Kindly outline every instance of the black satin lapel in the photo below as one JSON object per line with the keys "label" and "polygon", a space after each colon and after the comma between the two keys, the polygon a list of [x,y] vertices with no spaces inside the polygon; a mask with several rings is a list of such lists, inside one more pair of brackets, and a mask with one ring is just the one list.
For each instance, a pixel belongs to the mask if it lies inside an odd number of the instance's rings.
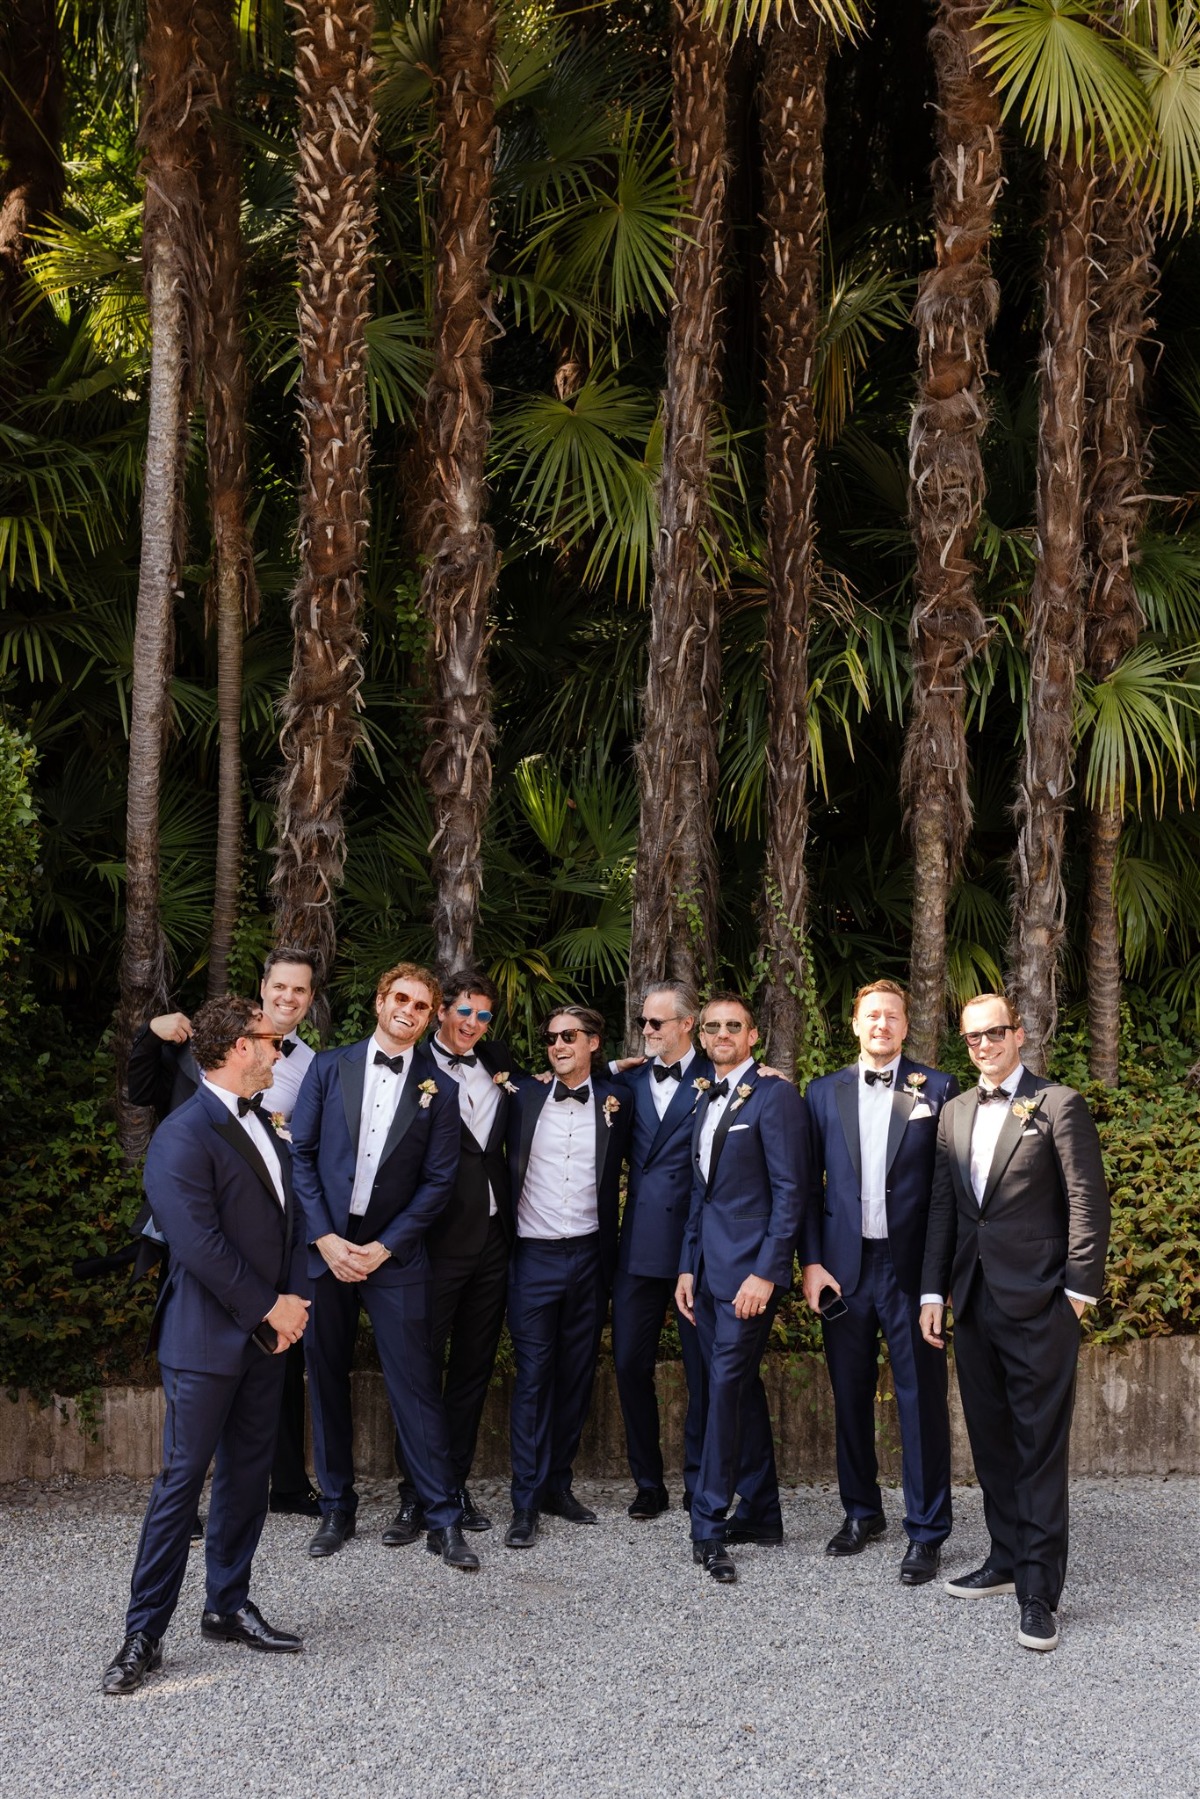
{"label": "black satin lapel", "polygon": [[908,1089],[901,1089],[892,1093],[886,1156],[886,1170],[890,1171],[903,1138],[904,1132],[918,1097]]}
{"label": "black satin lapel", "polygon": [[980,1205],[981,1211],[987,1206],[1015,1151],[1024,1129],[1024,1121],[1013,1112],[1010,1100],[997,1140]]}
{"label": "black satin lapel", "polygon": [[[741,1109],[738,1103],[737,1087],[735,1086],[714,1134],[710,1158],[709,1185],[714,1181],[722,1148],[736,1113]],[[752,1070],[747,1081],[738,1082],[737,1086],[748,1084],[753,1088],[757,1083],[759,1077]],[[746,1095],[746,1100],[753,1095]]]}
{"label": "black satin lapel", "polygon": [[646,1159],[648,1164],[656,1152],[671,1137],[682,1122],[691,1114],[699,1098],[692,1084],[691,1072],[680,1082],[661,1120],[657,1117],[647,1081],[647,1101],[656,1127]]}
{"label": "black satin lapel", "polygon": [[[263,1158],[245,1130],[232,1115],[227,1113],[224,1117],[212,1120],[214,1127],[224,1139],[245,1161],[262,1183],[270,1197],[275,1212],[282,1220],[283,1210],[279,1205],[278,1193]],[[285,1195],[288,1190],[287,1180],[285,1175]]]}
{"label": "black satin lapel", "polygon": [[361,1123],[361,1116],[366,1067],[366,1049],[361,1056],[349,1055],[342,1058],[337,1067],[346,1124],[352,1145],[357,1155]]}
{"label": "black satin lapel", "polygon": [[846,1145],[857,1179],[861,1184],[862,1166],[858,1111],[858,1076],[856,1070],[854,1078],[838,1080],[835,1088],[837,1105]]}
{"label": "black satin lapel", "polygon": [[553,1083],[541,1083],[533,1078],[522,1084],[523,1100],[521,1122],[521,1137],[518,1164],[518,1191],[513,1196],[514,1202],[518,1201],[524,1184],[536,1124],[541,1112],[553,1089]]}
{"label": "black satin lapel", "polygon": [[406,1080],[380,1156],[380,1168],[402,1140],[417,1114],[421,1099],[425,1097],[420,1091],[420,1080],[430,1078],[426,1069],[415,1061]]}
{"label": "black satin lapel", "polygon": [[972,1089],[967,1096],[968,1103],[955,1108],[953,1131],[953,1144],[964,1194],[974,1197],[971,1176],[971,1137],[978,1104],[977,1091]]}
{"label": "black satin lapel", "polygon": [[612,1135],[612,1123],[603,1110],[604,1100],[610,1096],[599,1093],[593,1080],[592,1091],[595,1115],[595,1133],[596,1137],[595,1160],[595,1180],[598,1193],[602,1183],[609,1145]]}
{"label": "black satin lapel", "polygon": [[185,1075],[194,1081],[197,1087],[201,1085],[203,1078],[203,1072],[196,1061],[191,1047],[188,1043],[184,1048],[179,1060],[180,1067]]}

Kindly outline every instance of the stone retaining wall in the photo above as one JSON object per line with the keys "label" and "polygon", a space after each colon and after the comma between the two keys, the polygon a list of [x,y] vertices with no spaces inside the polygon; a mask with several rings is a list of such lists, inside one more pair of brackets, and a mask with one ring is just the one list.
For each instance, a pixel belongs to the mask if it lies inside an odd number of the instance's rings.
{"label": "stone retaining wall", "polygon": [[[1162,1337],[1114,1349],[1092,1346],[1082,1352],[1072,1443],[1072,1471],[1081,1476],[1200,1474],[1200,1337]],[[152,1477],[159,1465],[163,1405],[161,1389],[115,1388],[99,1392],[90,1426],[70,1399],[42,1409],[25,1395],[14,1402],[0,1398],[0,1483],[62,1475]],[[834,1480],[833,1402],[821,1356],[769,1357],[764,1373],[776,1434],[780,1477],[787,1485]],[[581,1479],[627,1476],[622,1425],[612,1369],[600,1371],[592,1411],[575,1470]],[[385,1477],[392,1472],[392,1428],[380,1374],[361,1371],[353,1376],[357,1463],[363,1475]],[[485,1414],[475,1472],[482,1477],[507,1474],[508,1381],[493,1387]],[[668,1471],[679,1470],[685,1393],[680,1363],[658,1368]],[[899,1481],[898,1432],[887,1367],[882,1368],[877,1411],[881,1469],[887,1482]],[[951,1409],[956,1480],[971,1480],[974,1475],[952,1376]]]}

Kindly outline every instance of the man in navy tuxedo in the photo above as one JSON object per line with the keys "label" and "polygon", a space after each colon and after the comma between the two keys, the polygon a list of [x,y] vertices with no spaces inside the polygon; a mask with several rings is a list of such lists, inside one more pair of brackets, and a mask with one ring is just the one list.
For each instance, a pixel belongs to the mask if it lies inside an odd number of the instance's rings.
{"label": "man in navy tuxedo", "polygon": [[322,1493],[322,1521],[308,1548],[318,1558],[336,1553],[354,1533],[358,1500],[354,1482],[350,1376],[361,1305],[372,1321],[387,1392],[405,1458],[428,1524],[427,1547],[452,1567],[475,1571],[480,1564],[461,1536],[462,1509],[450,1461],[445,1412],[431,1342],[431,1270],[424,1237],[450,1200],[458,1167],[460,1124],[458,1085],[416,1046],[441,1000],[440,988],[432,973],[404,962],[380,975],[375,1002],[377,1026],[371,1039],[317,1055],[301,1088],[292,1120],[296,1191],[305,1216],[313,1290],[313,1318],[306,1341],[317,1475]]}
{"label": "man in navy tuxedo", "polygon": [[[644,1521],[658,1516],[670,1506],[664,1478],[655,1377],[658,1346],[667,1306],[673,1305],[682,1241],[690,1206],[693,1173],[692,1146],[694,1116],[701,1097],[693,1082],[713,1075],[712,1063],[692,1045],[699,1000],[690,988],[680,983],[660,982],[646,993],[640,1020],[647,1060],[624,1078],[633,1095],[628,1181],[613,1288],[612,1326],[614,1365],[636,1495],[628,1509],[630,1518]],[[684,1451],[684,1504],[689,1505],[699,1466],[701,1442],[702,1368],[696,1328],[677,1314],[688,1393]]]}
{"label": "man in navy tuxedo", "polygon": [[512,1097],[509,1130],[511,1185],[516,1211],[516,1238],[509,1280],[508,1322],[517,1360],[511,1409],[512,1521],[504,1542],[511,1548],[529,1548],[536,1542],[542,1511],[582,1525],[596,1523],[596,1515],[575,1498],[571,1488],[573,1463],[590,1406],[599,1345],[617,1255],[620,1175],[630,1131],[632,1095],[597,1066],[604,1020],[590,1008],[568,1005],[550,1017],[545,1036],[554,1085],[523,1079]]}
{"label": "man in navy tuxedo", "polygon": [[924,1341],[920,1327],[920,1282],[940,1110],[960,1090],[954,1077],[917,1064],[901,1054],[908,1027],[906,994],[896,982],[881,978],[861,988],[855,997],[851,1026],[861,1048],[856,1063],[810,1083],[806,1094],[812,1143],[812,1192],[801,1240],[804,1296],[814,1311],[824,1309],[823,1338],[835,1405],[837,1467],[844,1520],[825,1550],[833,1557],[856,1555],[886,1528],[878,1476],[874,1411],[880,1335],[886,1339],[900,1425],[907,1548],[899,1569],[904,1585],[924,1585],[937,1575],[941,1545],[951,1530],[950,1445],[945,1358]]}
{"label": "man in navy tuxedo", "polygon": [[303,1334],[308,1314],[302,1232],[293,1196],[287,1150],[255,1097],[269,1083],[280,1041],[255,1003],[228,996],[207,1002],[196,1013],[190,1047],[201,1079],[193,1096],[164,1120],[152,1139],[143,1173],[146,1197],[170,1245],[170,1261],[152,1327],[166,1398],[163,1467],[151,1492],[136,1556],[123,1646],[104,1673],[102,1690],[111,1695],[133,1692],[161,1664],[163,1635],[175,1610],[186,1569],[196,1508],[210,1462],[216,1456],[206,1548],[206,1601],[200,1633],[267,1651],[296,1652],[302,1640],[269,1625],[249,1598],[250,1567],[264,1522],[287,1348]]}
{"label": "man in navy tuxedo", "polygon": [[[714,1066],[715,1080],[700,1082],[703,1101],[697,1112],[693,1135],[694,1179],[675,1298],[682,1314],[697,1326],[706,1379],[704,1427],[700,1466],[691,1509],[694,1560],[717,1582],[735,1582],[736,1568],[726,1544],[734,1526],[741,1541],[779,1543],[783,1533],[771,1423],[759,1369],[781,1293],[791,1285],[795,1249],[808,1187],[808,1134],[804,1101],[786,1079],[760,1079],[751,1053],[758,1037],[752,1013],[739,994],[721,993],[708,1001],[701,1019],[701,1035]],[[735,1519],[726,1522],[735,1489],[741,1497]]]}

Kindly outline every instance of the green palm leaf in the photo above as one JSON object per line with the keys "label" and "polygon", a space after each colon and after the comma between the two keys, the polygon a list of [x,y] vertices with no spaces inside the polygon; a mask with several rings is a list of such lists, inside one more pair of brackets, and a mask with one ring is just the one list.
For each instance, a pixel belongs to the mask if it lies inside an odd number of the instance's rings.
{"label": "green palm leaf", "polygon": [[1046,153],[1084,155],[1085,147],[1098,139],[1116,162],[1132,163],[1144,157],[1152,134],[1146,91],[1121,55],[1120,43],[1096,18],[1095,8],[1082,0],[1018,0],[1017,4],[995,7],[985,16],[981,56],[1003,94],[1002,118],[1020,103],[1019,117],[1028,137]]}
{"label": "green palm leaf", "polygon": [[1155,642],[1137,644],[1105,681],[1093,681],[1081,675],[1077,691],[1076,732],[1090,739],[1083,789],[1089,804],[1124,806],[1130,785],[1140,811],[1144,784],[1148,784],[1154,809],[1161,810],[1168,781],[1172,776],[1178,793],[1194,797],[1196,780],[1195,739],[1183,736],[1179,713],[1200,714],[1200,684],[1180,677],[1200,659],[1200,644],[1168,657]]}

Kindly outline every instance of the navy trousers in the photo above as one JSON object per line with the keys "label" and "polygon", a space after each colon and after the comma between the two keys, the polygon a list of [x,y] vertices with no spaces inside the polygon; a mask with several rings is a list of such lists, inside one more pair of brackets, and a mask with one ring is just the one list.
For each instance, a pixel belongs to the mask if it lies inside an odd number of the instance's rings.
{"label": "navy trousers", "polygon": [[446,1420],[430,1338],[430,1281],[409,1284],[343,1283],[327,1272],[313,1283],[311,1316],[305,1338],[313,1425],[314,1460],[324,1514],[339,1509],[354,1515],[358,1502],[354,1479],[350,1375],[361,1304],[371,1318],[388,1397],[407,1468],[431,1529],[442,1529],[461,1522],[461,1508],[454,1497],[456,1483],[450,1461]]}
{"label": "navy trousers", "polygon": [[608,1304],[597,1235],[553,1241],[517,1239],[509,1276],[508,1321],[517,1363],[510,1418],[512,1479],[511,1489],[513,1510],[536,1510],[545,1494],[563,1492],[571,1486],[573,1464],[590,1407],[601,1333]]}
{"label": "navy trousers", "polygon": [[135,1558],[125,1633],[143,1631],[157,1639],[165,1633],[176,1606],[188,1563],[191,1535],[203,1484],[214,1455],[216,1459],[205,1542],[206,1584],[205,1608],[229,1615],[247,1603],[252,1562],[267,1511],[269,1479],[284,1376],[284,1356],[268,1356],[248,1342],[243,1370],[227,1376],[161,1367],[166,1406],[162,1468],[152,1487]]}
{"label": "navy trousers", "polygon": [[309,1493],[310,1485],[305,1455],[305,1417],[306,1413],[305,1354],[303,1342],[291,1345],[283,1357],[285,1369],[281,1400],[281,1411],[271,1478],[271,1493],[276,1499],[303,1497]]}
{"label": "navy trousers", "polygon": [[736,1318],[732,1301],[718,1301],[704,1283],[702,1271],[694,1305],[705,1375],[703,1438],[699,1472],[691,1509],[693,1541],[724,1540],[728,1507],[739,1493],[735,1522],[771,1527],[782,1525],[771,1421],[759,1370],[778,1303],[778,1290],[761,1316],[743,1320]]}
{"label": "navy trousers", "polygon": [[[641,1276],[618,1270],[613,1285],[612,1337],[615,1372],[626,1435],[630,1469],[638,1489],[664,1486],[664,1474],[655,1374],[660,1335],[668,1305],[672,1306],[676,1279]],[[676,1312],[688,1395],[685,1423],[683,1477],[685,1496],[693,1493],[698,1476],[702,1440],[703,1372],[697,1329]]]}
{"label": "navy trousers", "polygon": [[835,1402],[836,1450],[840,1497],[847,1517],[860,1520],[883,1511],[876,1450],[875,1413],[880,1335],[887,1341],[900,1427],[905,1530],[910,1540],[938,1545],[948,1536],[952,1525],[950,1448],[946,1355],[925,1342],[919,1328],[919,1302],[898,1286],[888,1242],[863,1239],[861,1275],[854,1292],[844,1295],[847,1315],[822,1324],[825,1353]]}

